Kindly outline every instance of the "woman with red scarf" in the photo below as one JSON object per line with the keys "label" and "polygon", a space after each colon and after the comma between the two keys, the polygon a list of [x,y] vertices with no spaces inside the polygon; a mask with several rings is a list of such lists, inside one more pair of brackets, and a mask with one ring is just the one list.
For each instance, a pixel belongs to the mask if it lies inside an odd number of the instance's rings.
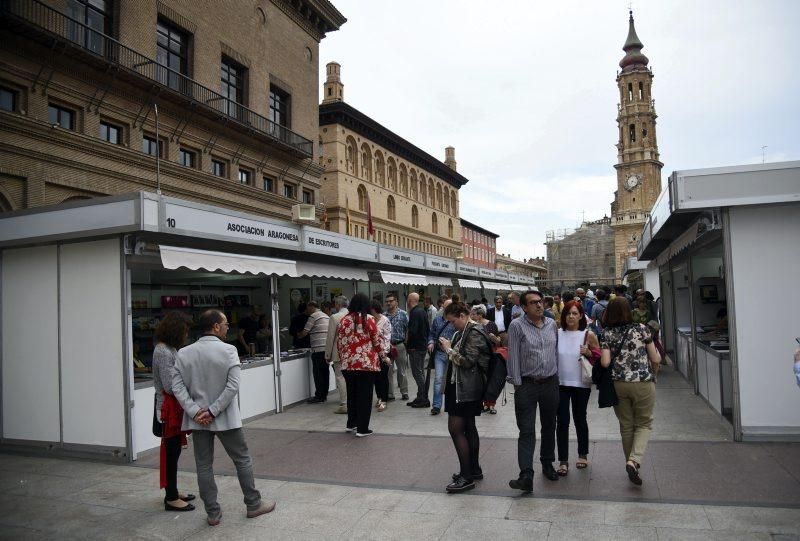
{"label": "woman with red scarf", "polygon": [[185,344],[188,338],[190,318],[181,312],[168,312],[155,329],[157,344],[154,350],[152,366],[158,418],[162,425],[162,437],[160,455],[160,488],[166,488],[164,503],[166,511],[190,511],[196,508],[188,502],[196,498],[191,494],[181,496],[177,488],[177,467],[182,448],[187,444],[186,436],[189,432],[180,431],[184,411],[172,392],[172,383],[175,363],[177,359],[177,349]]}

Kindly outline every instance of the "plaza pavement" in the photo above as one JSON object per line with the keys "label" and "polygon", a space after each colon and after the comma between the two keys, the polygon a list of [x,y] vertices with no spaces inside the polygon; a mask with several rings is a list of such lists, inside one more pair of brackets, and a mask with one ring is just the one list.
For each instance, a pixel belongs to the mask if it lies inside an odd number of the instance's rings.
{"label": "plaza pavement", "polygon": [[[512,395],[507,406],[498,405],[498,415],[484,415],[477,421],[482,438],[481,459],[486,478],[474,492],[460,495],[445,495],[443,488],[457,463],[446,429],[446,415],[434,417],[396,401],[385,412],[373,414],[374,435],[360,440],[343,432],[344,416],[331,413],[336,401],[321,405],[302,405],[247,423],[247,437],[254,457],[258,488],[265,498],[278,500],[276,512],[247,520],[233,466],[218,445],[216,465],[223,515],[221,526],[207,527],[202,509],[187,513],[165,513],[158,485],[157,456],[154,452],[131,465],[0,454],[0,539],[395,539],[399,540],[482,539],[799,539],[800,529],[800,444],[731,443],[729,428],[694,394],[680,377],[667,370],[659,383],[655,429],[643,469],[644,485],[640,490],[630,485],[624,473],[613,411],[596,409],[596,392],[590,406],[591,467],[582,471],[574,470],[575,442],[571,442],[572,471],[556,483],[541,479],[538,466],[533,496],[523,496],[507,488],[506,481],[517,474]],[[197,493],[191,449],[181,456],[180,490]]]}

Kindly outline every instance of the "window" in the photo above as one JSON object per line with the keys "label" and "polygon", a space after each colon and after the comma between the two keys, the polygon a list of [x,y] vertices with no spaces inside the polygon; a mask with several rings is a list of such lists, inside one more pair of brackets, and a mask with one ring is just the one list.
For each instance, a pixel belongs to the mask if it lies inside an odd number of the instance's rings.
{"label": "window", "polygon": [[121,135],[122,129],[119,127],[103,121],[100,121],[100,138],[105,141],[114,144],[122,144],[122,139]]}
{"label": "window", "polygon": [[431,222],[432,232],[436,234],[438,233],[438,219],[436,213],[432,214]]}
{"label": "window", "polygon": [[448,236],[451,238],[455,237],[454,236],[454,228],[452,220],[448,220]]}
{"label": "window", "polygon": [[211,159],[211,171],[213,175],[220,177],[226,177],[226,164],[224,161],[216,159]]}
{"label": "window", "polygon": [[48,111],[48,116],[50,124],[59,126],[66,129],[71,130],[75,130],[75,112],[57,105],[49,104]]}
{"label": "window", "polygon": [[636,133],[635,126],[634,124],[630,124],[629,129],[629,136],[631,144],[636,142]]}
{"label": "window", "polygon": [[238,172],[238,177],[240,184],[245,185],[251,185],[252,181],[252,172],[246,169],[240,168]]}
{"label": "window", "polygon": [[227,58],[223,57],[221,63],[221,91],[222,95],[229,99],[224,102],[224,112],[230,116],[240,118],[242,110],[239,104],[244,104],[245,94],[245,74],[246,70],[241,66]]}
{"label": "window", "polygon": [[179,163],[186,167],[195,168],[197,163],[196,158],[196,152],[183,148],[179,149]]}
{"label": "window", "polygon": [[633,87],[632,83],[628,83],[628,101],[632,101],[633,99]]}
{"label": "window", "polygon": [[644,98],[644,94],[643,83],[641,82],[640,81],[638,85],[639,91],[639,98],[640,100]]}
{"label": "window", "polygon": [[302,202],[306,204],[314,204],[314,195],[313,191],[305,189],[303,190],[302,191]]}
{"label": "window", "polygon": [[296,199],[296,186],[292,184],[288,183],[284,183],[284,197],[291,199]]}
{"label": "window", "polygon": [[387,201],[387,218],[390,220],[396,220],[396,212],[395,201],[392,196],[388,196]]}
{"label": "window", "polygon": [[86,47],[96,53],[103,54],[105,41],[103,34],[110,35],[112,26],[111,15],[112,11],[111,0],[67,0],[67,15],[76,22],[67,21],[69,39]]}
{"label": "window", "polygon": [[154,136],[144,135],[143,140],[142,151],[146,154],[154,156],[158,155],[158,157],[162,158],[164,157],[163,146],[163,140],[156,141],[156,138]]}
{"label": "window", "polygon": [[289,128],[291,127],[290,116],[290,108],[291,96],[275,86],[271,84],[270,88],[269,119],[276,124]]}
{"label": "window", "polygon": [[358,202],[358,210],[363,212],[367,212],[367,191],[363,185],[359,185],[357,190]]}
{"label": "window", "polygon": [[181,91],[182,87],[180,74],[188,75],[188,36],[164,20],[159,20],[157,24],[157,52],[156,61],[162,67],[157,69],[157,80],[173,89]]}
{"label": "window", "polygon": [[419,227],[419,219],[418,210],[415,204],[412,207],[412,227],[417,228]]}
{"label": "window", "polygon": [[276,180],[272,177],[264,175],[263,178],[263,187],[264,191],[268,192],[273,193],[275,192]]}
{"label": "window", "polygon": [[11,112],[16,112],[17,110],[18,93],[8,88],[0,87],[0,109]]}

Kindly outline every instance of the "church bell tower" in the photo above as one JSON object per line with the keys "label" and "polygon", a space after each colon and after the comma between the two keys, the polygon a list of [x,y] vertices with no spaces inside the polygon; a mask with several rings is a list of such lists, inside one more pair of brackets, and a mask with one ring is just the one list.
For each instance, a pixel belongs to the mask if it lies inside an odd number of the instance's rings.
{"label": "church bell tower", "polygon": [[614,167],[617,171],[617,188],[611,208],[611,225],[615,233],[615,277],[622,278],[623,266],[627,257],[636,255],[636,248],[643,226],[661,190],[661,171],[663,164],[659,160],[656,132],[656,113],[651,93],[653,74],[648,66],[649,60],[641,51],[643,46],[636,33],[631,10],[629,21],[629,32],[623,48],[625,55],[619,63],[620,69],[616,79],[619,90],[619,99],[617,121],[618,126],[617,163]]}

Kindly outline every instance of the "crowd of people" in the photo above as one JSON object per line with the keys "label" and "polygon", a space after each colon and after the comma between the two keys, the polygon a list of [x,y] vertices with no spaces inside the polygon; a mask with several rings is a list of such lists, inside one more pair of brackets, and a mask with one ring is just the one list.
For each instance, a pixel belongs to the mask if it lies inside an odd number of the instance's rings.
{"label": "crowd of people", "polygon": [[[513,490],[532,492],[537,409],[539,418],[541,472],[551,482],[569,474],[569,426],[574,421],[577,438],[576,470],[589,466],[589,431],[587,409],[593,384],[597,386],[599,407],[614,407],[619,423],[627,477],[636,485],[643,484],[639,472],[650,435],[655,401],[655,380],[663,356],[658,339],[657,308],[652,296],[641,290],[631,299],[622,288],[610,293],[579,289],[550,296],[534,290],[495,297],[493,306],[485,299],[464,303],[458,295],[442,296],[436,303],[414,291],[407,296],[405,311],[394,293],[386,294],[384,305],[360,292],[349,299],[340,295],[323,308],[312,300],[303,307],[304,323],[294,323],[293,336],[310,347],[315,393],[307,402],[324,405],[328,399],[330,366],[334,370],[339,403],[334,413],[346,415],[345,430],[360,438],[370,436],[372,411],[385,412],[398,393],[409,408],[428,409],[430,415],[448,414],[447,424],[460,467],[445,488],[449,494],[470,490],[484,477],[479,461],[480,440],[475,419],[483,413],[496,414],[496,402],[508,382],[513,386],[515,415],[519,433],[517,449],[519,475],[508,483]],[[194,495],[181,495],[177,488],[177,461],[189,430],[193,432],[200,495],[212,526],[222,518],[213,477],[213,441],[219,438],[235,465],[250,518],[272,511],[276,503],[263,501],[253,483],[252,463],[243,434],[237,400],[240,367],[236,347],[223,342],[228,325],[224,313],[210,309],[199,317],[204,335],[194,344],[181,348],[188,338],[189,321],[179,313],[168,314],[158,326],[153,368],[156,394],[154,429],[162,438],[161,486],[166,490],[164,504],[167,511],[192,511]],[[416,382],[416,397],[409,397],[408,375]]]}

